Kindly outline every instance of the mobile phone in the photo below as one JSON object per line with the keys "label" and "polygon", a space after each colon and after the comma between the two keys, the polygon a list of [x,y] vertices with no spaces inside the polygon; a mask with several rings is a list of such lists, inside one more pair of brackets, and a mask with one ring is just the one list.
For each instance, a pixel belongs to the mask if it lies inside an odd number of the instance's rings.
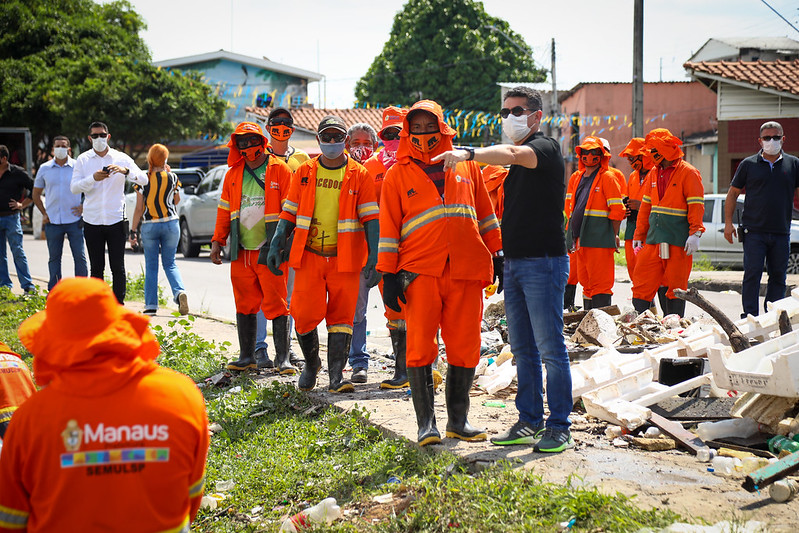
{"label": "mobile phone", "polygon": [[110,168],[108,166],[104,166],[102,169],[102,171],[107,172],[105,173],[110,173]]}

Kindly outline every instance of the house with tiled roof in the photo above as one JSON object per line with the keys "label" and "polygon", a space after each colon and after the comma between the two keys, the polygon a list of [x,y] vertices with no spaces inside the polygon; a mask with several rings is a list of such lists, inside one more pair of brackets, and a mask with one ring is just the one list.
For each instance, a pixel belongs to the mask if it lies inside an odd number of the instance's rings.
{"label": "house with tiled roof", "polygon": [[692,77],[716,93],[718,145],[716,159],[719,191],[727,190],[740,161],[759,150],[758,138],[760,125],[769,120],[776,120],[782,124],[785,134],[784,151],[799,156],[799,59],[792,60],[754,61],[689,61],[683,65]]}

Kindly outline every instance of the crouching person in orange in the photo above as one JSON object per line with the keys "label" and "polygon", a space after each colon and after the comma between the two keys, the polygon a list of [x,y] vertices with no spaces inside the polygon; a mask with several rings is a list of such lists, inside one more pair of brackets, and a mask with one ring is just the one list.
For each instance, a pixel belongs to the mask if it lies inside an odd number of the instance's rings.
{"label": "crouching person in orange", "polygon": [[685,301],[674,296],[674,288],[686,289],[692,266],[692,254],[699,250],[699,240],[705,229],[703,225],[704,207],[704,189],[699,171],[682,159],[681,141],[666,129],[654,129],[646,137],[645,142],[656,165],[647,177],[637,220],[633,246],[638,253],[633,280],[633,305],[639,313],[647,310],[663,279],[668,286],[666,307],[663,314],[684,315]]}
{"label": "crouching person in orange", "polygon": [[[377,273],[378,210],[373,181],[366,169],[344,153],[348,130],[340,117],[328,115],[319,123],[317,137],[322,154],[299,166],[293,177],[291,188],[268,252],[268,266],[274,274],[279,275],[284,253],[289,252],[288,265],[295,269],[295,281],[291,310],[295,322],[298,339],[305,358],[305,364],[298,381],[298,388],[308,391],[315,387],[321,364],[317,326],[324,318],[328,331],[329,392],[353,392],[352,382],[343,379],[343,371],[348,359],[352,337],[353,321],[359,290],[359,277],[362,270],[368,287],[374,287],[380,279]],[[287,238],[293,229],[293,242],[288,251]]]}
{"label": "crouching person in orange", "polygon": [[[444,122],[442,108],[431,100],[422,100],[412,106],[404,120],[397,162],[388,172],[382,187],[378,270],[384,274],[384,304],[399,311],[398,299],[406,303],[407,343],[407,370],[418,427],[418,441],[421,446],[440,442],[434,411],[434,386],[432,365],[438,353],[436,336],[440,327],[449,365],[446,381],[446,398],[448,417],[446,436],[471,441],[487,439],[485,430],[473,427],[468,423],[469,396],[480,351],[480,325],[482,317],[482,289],[494,280],[492,254],[500,252],[501,244],[499,225],[477,164],[473,161],[458,163],[456,168],[447,170],[435,158],[452,149],[452,139],[456,132]],[[502,258],[497,256],[496,275],[500,275]]]}
{"label": "crouching person in orange", "polygon": [[604,149],[600,139],[587,136],[575,150],[579,158],[578,169],[569,179],[565,207],[565,215],[569,218],[567,240],[570,249],[574,249],[578,267],[577,275],[579,283],[583,286],[584,309],[599,308],[611,305],[612,289],[614,282],[615,265],[613,255],[619,245],[618,231],[625,212],[616,176],[607,168],[611,156]]}
{"label": "crouching person in orange", "polygon": [[203,491],[209,432],[203,396],[188,377],[156,364],[159,346],[148,326],[149,318],[120,306],[110,287],[99,278],[64,278],[49,294],[45,309],[23,322],[19,329],[20,340],[34,356],[34,372],[37,383],[43,387],[18,408],[9,425],[0,460],[0,531],[187,531],[198,510]]}
{"label": "crouching person in orange", "polygon": [[35,392],[36,388],[31,378],[28,367],[16,353],[7,345],[0,341],[0,444],[4,436],[8,425],[13,414],[23,402]]}
{"label": "crouching person in orange", "polygon": [[239,359],[228,364],[228,369],[266,368],[272,366],[264,349],[256,354],[257,314],[261,308],[266,319],[272,320],[276,357],[275,364],[281,374],[294,374],[296,369],[289,360],[289,315],[287,299],[287,275],[274,275],[266,266],[266,254],[270,240],[276,228],[283,200],[287,196],[291,180],[291,170],[282,160],[269,154],[266,139],[257,123],[242,122],[236,128],[229,142],[228,170],[225,176],[219,201],[210,257],[213,263],[222,264],[221,250],[230,237],[231,268],[230,273],[236,307],[236,318],[240,349]]}

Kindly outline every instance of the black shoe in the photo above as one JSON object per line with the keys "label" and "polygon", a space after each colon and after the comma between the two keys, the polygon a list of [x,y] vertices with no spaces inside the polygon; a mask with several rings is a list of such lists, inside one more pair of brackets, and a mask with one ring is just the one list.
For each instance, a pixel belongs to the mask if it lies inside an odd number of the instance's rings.
{"label": "black shoe", "polygon": [[531,444],[535,445],[540,441],[544,434],[545,430],[545,421],[542,420],[536,427],[526,422],[520,421],[516,422],[512,427],[503,433],[490,439],[493,444],[503,446],[514,445]]}
{"label": "black shoe", "polygon": [[237,331],[240,347],[240,356],[238,360],[229,363],[226,367],[230,370],[245,370],[249,368],[257,369],[257,364],[254,356],[257,328],[257,314],[245,314],[237,313],[236,317],[237,321]]}
{"label": "black shoe", "polygon": [[290,334],[288,325],[289,321],[287,315],[274,318],[272,321],[273,335],[276,355],[275,360],[275,365],[281,375],[292,375],[296,374],[297,370],[290,361],[289,350]]}
{"label": "black shoe", "polygon": [[534,446],[534,451],[540,453],[559,453],[567,449],[573,448],[575,444],[568,428],[564,430],[551,428],[546,428],[542,437],[538,443]]}
{"label": "black shoe", "polygon": [[434,397],[432,365],[421,367],[408,367],[407,372],[411,387],[412,400],[417,420],[418,432],[418,444],[422,446],[441,443],[441,438],[436,426],[434,406]]}
{"label": "black shoe", "polygon": [[484,441],[487,437],[486,431],[470,425],[467,419],[470,403],[469,392],[473,383],[475,369],[471,368],[448,365],[445,394],[448,414],[448,420],[445,433],[446,437],[455,438],[467,441]]}
{"label": "black shoe", "polygon": [[343,378],[343,371],[348,359],[352,335],[347,333],[342,333],[329,333],[328,338],[327,352],[329,380],[329,392],[341,393],[346,392],[354,392],[354,387],[352,382]]}
{"label": "black shoe", "polygon": [[357,368],[353,368],[352,370],[351,379],[350,377],[352,383],[367,383],[368,379],[368,372],[367,368],[361,367]]}
{"label": "black shoe", "polygon": [[393,351],[395,358],[395,365],[394,378],[382,381],[380,385],[380,389],[397,389],[409,386],[408,377],[406,367],[406,343],[407,337],[406,330],[393,329],[388,329],[391,337]]}
{"label": "black shoe", "polygon": [[289,360],[291,364],[298,367],[303,364],[305,363],[305,359],[299,355],[294,352],[293,349],[289,348]]}
{"label": "black shoe", "polygon": [[603,307],[607,307],[611,305],[612,295],[610,294],[594,294],[591,299],[592,303],[592,308],[598,309]]}
{"label": "black shoe", "polygon": [[299,377],[298,384],[299,389],[305,391],[310,391],[315,387],[318,373],[321,368],[321,360],[319,356],[319,342],[317,330],[315,329],[303,335],[297,334],[298,341],[305,357],[305,364]]}
{"label": "black shoe", "polygon": [[266,348],[260,348],[255,351],[254,355],[256,362],[257,368],[260,369],[274,368],[274,363],[269,357]]}
{"label": "black shoe", "polygon": [[576,285],[571,285],[567,284],[565,287],[563,309],[573,309],[574,305],[576,289]]}

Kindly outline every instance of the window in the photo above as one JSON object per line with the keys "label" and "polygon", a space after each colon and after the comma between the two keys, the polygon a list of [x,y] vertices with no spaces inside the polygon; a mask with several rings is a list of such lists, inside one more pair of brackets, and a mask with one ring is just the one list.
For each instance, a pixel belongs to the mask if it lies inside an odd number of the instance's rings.
{"label": "window", "polygon": [[713,222],[713,211],[715,204],[715,199],[705,199],[704,204],[704,209],[703,222],[707,222],[709,223]]}

